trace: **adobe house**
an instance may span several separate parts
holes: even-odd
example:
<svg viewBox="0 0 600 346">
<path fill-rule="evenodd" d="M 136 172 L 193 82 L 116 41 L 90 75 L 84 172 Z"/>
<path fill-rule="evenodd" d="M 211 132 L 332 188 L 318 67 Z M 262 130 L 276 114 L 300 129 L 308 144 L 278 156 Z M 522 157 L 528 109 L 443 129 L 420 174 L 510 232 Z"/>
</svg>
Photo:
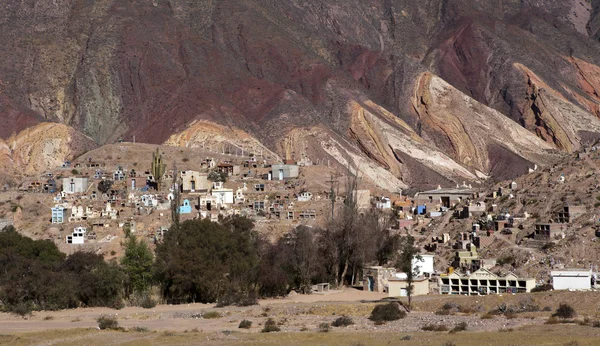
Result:
<svg viewBox="0 0 600 346">
<path fill-rule="evenodd" d="M 189 171 L 181 171 L 180 173 L 182 192 L 188 193 L 190 192 L 207 193 L 211 187 L 211 183 L 208 179 L 208 175 L 205 173 L 200 173 L 202 172 L 187 170 Z"/>
<path fill-rule="evenodd" d="M 299 174 L 299 167 L 294 164 L 277 164 L 272 166 L 271 173 L 274 180 L 283 180 L 288 179 L 297 178 Z"/>
<path fill-rule="evenodd" d="M 363 268 L 363 290 L 373 292 L 380 292 L 380 293 L 388 291 L 388 280 L 392 278 L 396 272 L 396 269 L 392 268 L 388 268 L 380 266 L 371 266 Z"/>
<path fill-rule="evenodd" d="M 563 224 L 551 223 L 539 223 L 535 224 L 534 235 L 534 240 L 548 241 L 562 235 L 564 228 Z"/>
<path fill-rule="evenodd" d="M 586 206 L 582 206 L 580 205 L 576 206 L 572 205 L 566 205 L 568 206 L 564 206 L 562 210 L 557 213 L 557 222 L 560 223 L 570 223 L 576 218 L 581 215 L 586 213 Z"/>
<path fill-rule="evenodd" d="M 529 293 L 535 286 L 535 279 L 531 278 L 521 278 L 512 273 L 510 273 L 503 278 L 487 270 L 482 268 L 470 274 L 463 274 L 455 271 L 447 275 L 443 275 L 439 277 L 440 294 L 478 295 L 513 293 Z"/>
<path fill-rule="evenodd" d="M 414 197 L 414 204 L 432 206 L 442 206 L 440 207 L 450 208 L 455 205 L 461 203 L 474 197 L 474 193 L 472 189 L 467 187 L 445 188 L 439 187 L 435 190 L 421 192 L 417 192 Z"/>
<path fill-rule="evenodd" d="M 407 278 L 405 273 L 396 273 L 392 278 L 388 279 L 388 297 L 406 297 L 408 294 L 408 283 Z M 423 276 L 414 278 L 412 284 L 413 287 L 412 296 L 428 295 L 429 291 L 429 280 Z"/>
</svg>

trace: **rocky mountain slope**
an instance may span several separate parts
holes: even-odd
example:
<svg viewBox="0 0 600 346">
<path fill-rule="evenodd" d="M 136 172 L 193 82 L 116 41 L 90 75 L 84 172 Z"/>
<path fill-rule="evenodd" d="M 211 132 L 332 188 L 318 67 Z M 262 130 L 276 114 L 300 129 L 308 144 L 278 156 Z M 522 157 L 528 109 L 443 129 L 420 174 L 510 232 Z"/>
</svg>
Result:
<svg viewBox="0 0 600 346">
<path fill-rule="evenodd" d="M 600 136 L 600 0 L 368 0 L 333 1 L 329 0 L 133 0 L 129 1 L 5 0 L 0 11 L 0 136 L 5 139 L 39 123 L 61 123 L 89 137 L 99 146 L 119 140 L 191 146 L 214 144 L 252 147 L 278 156 L 322 162 L 326 160 L 357 170 L 385 188 L 394 189 L 492 177 L 502 179 L 526 172 L 528 167 L 553 161 L 561 153 L 569 153 Z"/>
</svg>

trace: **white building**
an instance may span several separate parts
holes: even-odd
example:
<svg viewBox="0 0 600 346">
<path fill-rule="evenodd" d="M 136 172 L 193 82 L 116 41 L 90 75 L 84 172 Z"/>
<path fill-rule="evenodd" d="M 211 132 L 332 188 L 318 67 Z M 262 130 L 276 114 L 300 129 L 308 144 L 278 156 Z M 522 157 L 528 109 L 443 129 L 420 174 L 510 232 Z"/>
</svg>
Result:
<svg viewBox="0 0 600 346">
<path fill-rule="evenodd" d="M 313 194 L 310 192 L 306 191 L 301 193 L 298 195 L 298 201 L 301 202 L 307 202 L 312 200 Z"/>
<path fill-rule="evenodd" d="M 413 272 L 418 272 L 417 276 L 424 276 L 422 275 L 431 276 L 434 272 L 434 255 L 430 254 L 421 254 L 419 259 L 415 256 L 412 261 Z"/>
<path fill-rule="evenodd" d="M 88 186 L 88 178 L 71 177 L 69 178 L 63 178 L 63 182 L 62 191 L 65 193 L 70 194 L 79 193 L 83 193 L 87 190 Z"/>
<path fill-rule="evenodd" d="M 378 202 L 377 200 L 376 207 L 378 209 L 391 209 L 392 205 L 390 198 L 386 197 L 381 197 Z"/>
<path fill-rule="evenodd" d="M 592 281 L 595 281 L 595 278 L 593 274 L 591 269 L 567 269 L 563 270 L 551 271 L 551 275 L 553 284 L 553 290 L 590 290 L 592 287 Z"/>
<path fill-rule="evenodd" d="M 216 198 L 216 202 L 218 205 L 229 204 L 233 204 L 234 200 L 234 194 L 233 189 L 219 188 L 217 189 L 212 189 L 211 194 L 212 196 Z"/>
<path fill-rule="evenodd" d="M 66 243 L 69 244 L 84 244 L 86 235 L 86 228 L 84 227 L 76 227 L 71 235 L 66 236 Z"/>
</svg>

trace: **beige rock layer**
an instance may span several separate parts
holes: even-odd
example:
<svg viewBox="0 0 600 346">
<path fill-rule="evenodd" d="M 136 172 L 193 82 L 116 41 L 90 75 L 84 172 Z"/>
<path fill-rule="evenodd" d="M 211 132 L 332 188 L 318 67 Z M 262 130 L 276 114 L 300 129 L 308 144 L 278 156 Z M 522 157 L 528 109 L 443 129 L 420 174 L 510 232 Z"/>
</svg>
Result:
<svg viewBox="0 0 600 346">
<path fill-rule="evenodd" d="M 73 159 L 87 151 L 96 147 L 92 140 L 74 129 L 63 124 L 53 123 L 41 123 L 33 127 L 28 128 L 12 136 L 6 140 L 0 140 L 0 167 L 6 172 L 10 172 L 14 174 L 20 174 L 33 175 L 41 173 L 49 169 L 59 167 L 64 161 Z"/>
</svg>

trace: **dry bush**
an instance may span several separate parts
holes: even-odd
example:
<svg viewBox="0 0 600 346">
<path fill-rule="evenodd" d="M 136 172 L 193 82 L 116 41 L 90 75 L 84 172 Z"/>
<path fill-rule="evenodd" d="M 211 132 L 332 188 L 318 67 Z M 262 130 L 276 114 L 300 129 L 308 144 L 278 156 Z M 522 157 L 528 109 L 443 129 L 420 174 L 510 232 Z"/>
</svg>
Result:
<svg viewBox="0 0 600 346">
<path fill-rule="evenodd" d="M 448 331 L 448 327 L 442 324 L 427 324 L 421 328 L 422 330 L 427 331 L 432 331 L 439 332 Z"/>
</svg>

